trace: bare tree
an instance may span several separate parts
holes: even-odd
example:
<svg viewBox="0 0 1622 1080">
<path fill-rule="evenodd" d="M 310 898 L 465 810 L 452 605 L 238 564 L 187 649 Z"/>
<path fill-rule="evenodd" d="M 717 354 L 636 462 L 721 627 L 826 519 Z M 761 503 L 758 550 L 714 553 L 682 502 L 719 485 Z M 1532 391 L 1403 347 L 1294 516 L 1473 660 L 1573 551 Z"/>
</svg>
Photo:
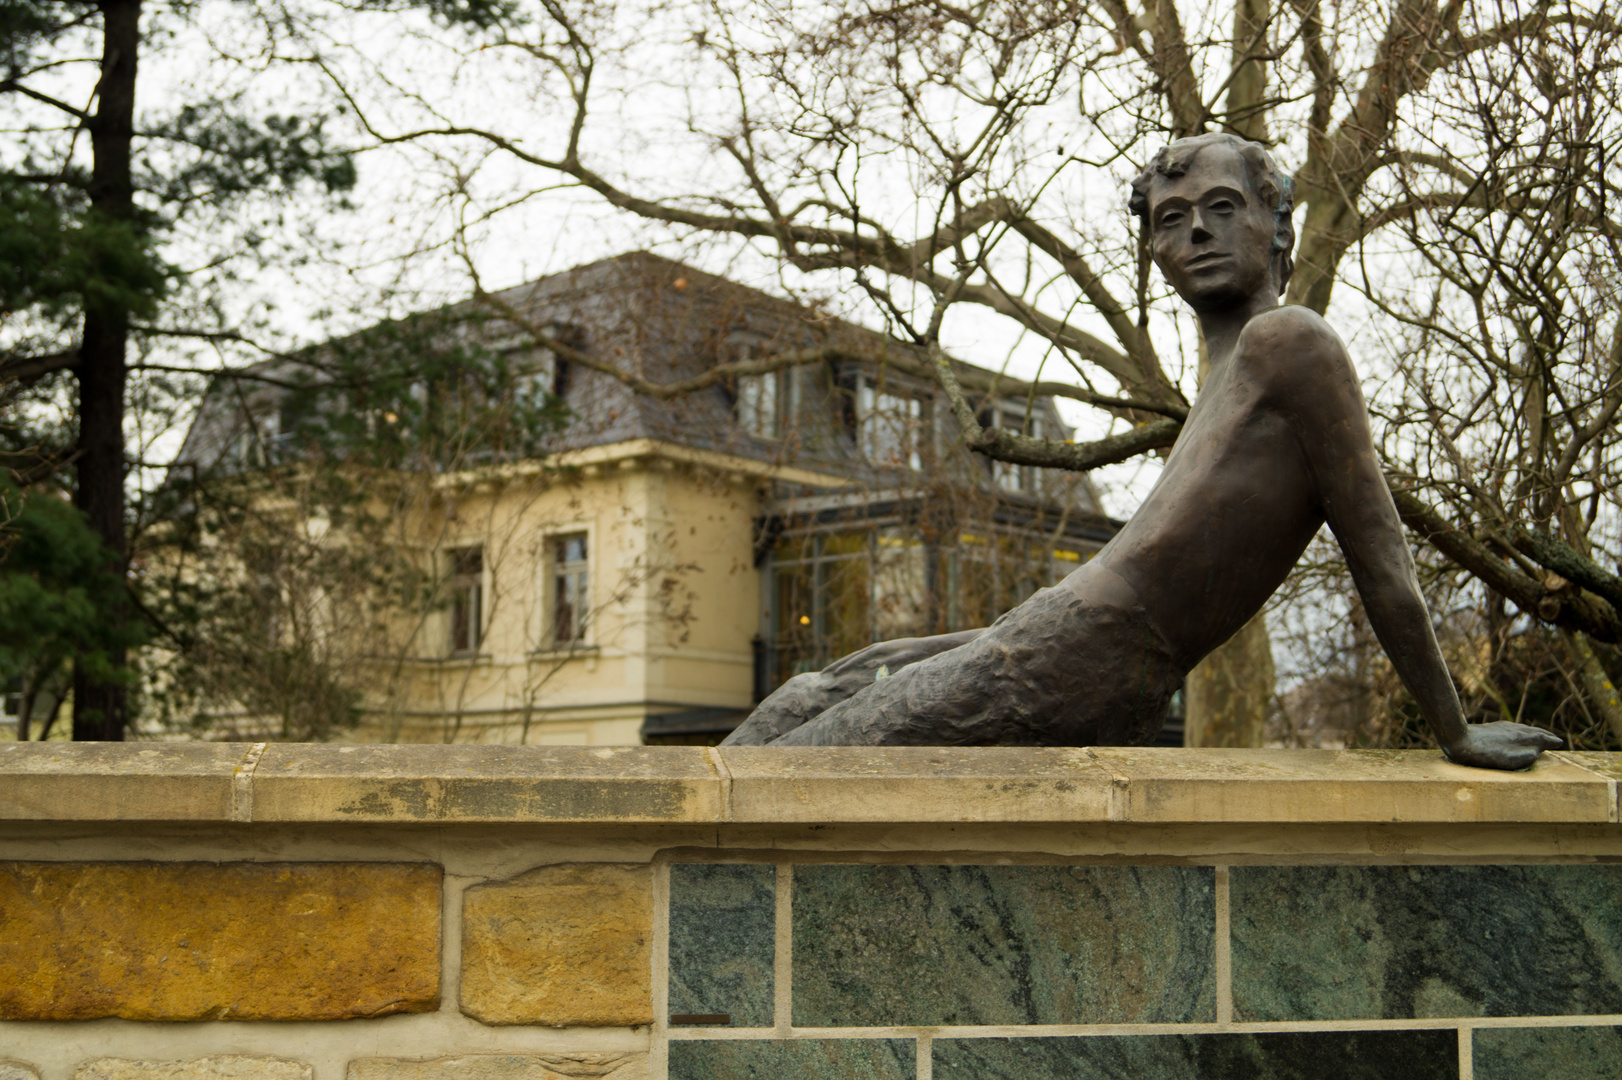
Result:
<svg viewBox="0 0 1622 1080">
<path fill-rule="evenodd" d="M 377 93 L 382 81 L 327 62 L 377 144 L 426 146 L 453 171 L 454 245 L 476 266 L 479 235 L 508 208 L 542 192 L 568 188 L 698 245 L 767 253 L 783 266 L 787 286 L 819 282 L 862 303 L 895 336 L 944 359 L 954 322 L 966 309 L 1008 320 L 1044 374 L 1125 428 L 1089 442 L 1055 443 L 985 422 L 979 401 L 941 358 L 936 370 L 968 448 L 1002 461 L 1082 471 L 1168 447 L 1175 440 L 1200 376 L 1196 332 L 1152 274 L 1143 240 L 1118 207 L 1120 186 L 1166 139 L 1220 128 L 1272 144 L 1296 167 L 1301 222 L 1290 300 L 1324 313 L 1349 275 L 1376 306 L 1397 311 L 1399 300 L 1363 283 L 1372 253 L 1421 243 L 1434 254 L 1412 268 L 1446 291 L 1471 220 L 1514 231 L 1529 212 L 1597 227 L 1612 128 L 1542 104 L 1586 97 L 1575 73 L 1598 77 L 1612 26 L 1602 7 L 1538 2 L 1468 5 L 1456 0 L 1354 0 L 1325 11 L 1320 0 L 1242 0 L 1228 7 L 1182 10 L 1174 2 L 895 3 L 848 0 L 775 7 L 708 4 L 646 12 L 546 0 L 516 7 L 491 37 L 456 55 L 463 77 L 530 96 L 503 126 L 471 100 Z M 1410 488 L 1404 477 L 1437 475 L 1390 446 L 1403 518 L 1454 562 L 1538 617 L 1602 640 L 1614 639 L 1613 584 L 1576 538 L 1549 530 L 1554 511 L 1510 500 L 1503 545 L 1476 538 Z M 1194 679 L 1211 690 L 1190 720 L 1212 744 L 1254 742 L 1270 691 L 1265 622 L 1256 620 Z M 1505 140 L 1489 130 L 1497 115 L 1467 103 L 1513 83 L 1525 112 L 1546 151 L 1491 167 Z M 1540 187 L 1561 146 L 1576 171 L 1559 199 Z M 1405 426 L 1407 443 L 1440 453 L 1448 425 Z M 1516 348 L 1504 322 L 1472 330 L 1495 355 Z M 412 80 L 375 53 L 361 61 L 399 86 Z M 1593 461 L 1596 436 L 1559 445 L 1578 463 Z M 1600 401 L 1580 422 L 1604 430 L 1612 415 Z M 1590 61 L 1573 69 L 1562 59 L 1576 46 Z M 1507 289 L 1489 272 L 1477 292 Z M 1447 224 L 1421 238 L 1421 222 Z"/>
<path fill-rule="evenodd" d="M 1619 29 L 1612 21 L 1539 14 L 1538 35 L 1498 41 L 1447 72 L 1447 94 L 1428 131 L 1429 149 L 1404 156 L 1387 172 L 1387 186 L 1369 212 L 1384 229 L 1383 250 L 1366 240 L 1355 285 L 1370 299 L 1391 360 L 1390 385 L 1380 404 L 1386 458 L 1400 509 L 1413 528 L 1488 591 L 1477 605 L 1487 616 L 1505 599 L 1542 624 L 1557 628 L 1573 684 L 1615 740 L 1622 740 L 1622 706 L 1595 643 L 1622 642 L 1622 579 L 1616 575 L 1622 548 L 1617 498 L 1617 415 L 1622 406 L 1622 321 L 1617 318 L 1622 232 L 1614 217 L 1615 154 L 1622 139 L 1622 111 L 1617 104 Z"/>
</svg>

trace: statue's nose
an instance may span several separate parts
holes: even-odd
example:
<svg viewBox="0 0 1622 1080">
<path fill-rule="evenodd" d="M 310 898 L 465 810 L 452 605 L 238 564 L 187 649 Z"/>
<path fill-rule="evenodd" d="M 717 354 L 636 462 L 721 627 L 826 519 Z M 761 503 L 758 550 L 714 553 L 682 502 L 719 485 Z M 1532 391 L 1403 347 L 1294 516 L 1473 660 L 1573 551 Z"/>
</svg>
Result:
<svg viewBox="0 0 1622 1080">
<path fill-rule="evenodd" d="M 1206 226 L 1201 211 L 1195 207 L 1191 212 L 1191 238 L 1196 242 L 1209 239 L 1212 234 Z"/>
</svg>

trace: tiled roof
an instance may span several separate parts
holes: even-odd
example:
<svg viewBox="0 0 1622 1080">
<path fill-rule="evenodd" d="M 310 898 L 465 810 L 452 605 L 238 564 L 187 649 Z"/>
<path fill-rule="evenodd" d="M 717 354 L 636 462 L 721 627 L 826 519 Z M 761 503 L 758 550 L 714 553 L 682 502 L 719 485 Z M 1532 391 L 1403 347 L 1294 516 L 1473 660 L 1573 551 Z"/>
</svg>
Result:
<svg viewBox="0 0 1622 1080">
<path fill-rule="evenodd" d="M 495 298 L 521 312 L 530 323 L 565 328 L 580 350 L 658 383 L 700 375 L 716 362 L 738 357 L 746 347 L 756 356 L 792 349 L 832 346 L 866 355 L 896 355 L 920 362 L 923 355 L 912 346 L 805 306 L 647 252 L 632 252 L 587 264 L 498 292 Z M 840 474 L 880 483 L 886 474 L 863 460 L 845 426 L 831 416 L 814 417 L 779 440 L 761 440 L 744 431 L 735 420 L 730 392 L 720 384 L 668 399 L 639 394 L 609 374 L 575 367 L 570 371 L 563 399 L 574 417 L 553 442 L 553 449 L 566 450 L 648 438 L 765 461 L 837 469 Z M 183 461 L 206 462 L 221 455 L 245 400 L 255 410 L 272 406 L 279 392 L 270 386 L 246 384 L 228 394 L 216 387 L 199 413 L 180 456 Z M 1098 513 L 1098 502 L 1090 483 L 1081 478 L 1075 493 L 1084 512 Z M 1068 433 L 1049 399 L 1038 399 L 1048 430 Z M 288 362 L 274 361 L 256 367 L 260 374 L 273 374 Z M 488 330 L 498 340 L 507 329 L 498 322 Z"/>
</svg>

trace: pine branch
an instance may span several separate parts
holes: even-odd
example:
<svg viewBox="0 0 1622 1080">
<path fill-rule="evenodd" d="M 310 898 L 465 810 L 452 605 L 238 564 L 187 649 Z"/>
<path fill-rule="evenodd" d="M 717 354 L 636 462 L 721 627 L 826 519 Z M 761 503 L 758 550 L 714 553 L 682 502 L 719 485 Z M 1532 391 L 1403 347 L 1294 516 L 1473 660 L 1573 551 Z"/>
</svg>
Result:
<svg viewBox="0 0 1622 1080">
<path fill-rule="evenodd" d="M 80 362 L 77 348 L 46 354 L 6 359 L 0 362 L 0 383 L 15 381 L 30 383 L 56 371 L 73 368 Z"/>
</svg>

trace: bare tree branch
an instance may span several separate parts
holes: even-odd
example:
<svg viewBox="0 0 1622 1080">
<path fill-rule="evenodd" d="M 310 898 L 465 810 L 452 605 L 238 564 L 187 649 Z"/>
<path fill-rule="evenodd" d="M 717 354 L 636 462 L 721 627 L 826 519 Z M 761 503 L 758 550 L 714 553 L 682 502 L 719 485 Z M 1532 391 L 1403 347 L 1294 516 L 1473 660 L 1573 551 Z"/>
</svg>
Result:
<svg viewBox="0 0 1622 1080">
<path fill-rule="evenodd" d="M 1392 486 L 1392 495 L 1402 520 L 1422 539 L 1434 546 L 1456 564 L 1536 618 L 1575 630 L 1609 643 L 1622 643 L 1622 621 L 1612 607 L 1602 599 L 1582 594 L 1554 591 L 1505 562 L 1479 541 L 1449 523 L 1410 492 Z"/>
<path fill-rule="evenodd" d="M 53 353 L 6 359 L 0 362 L 0 383 L 12 381 L 33 382 L 56 371 L 70 369 L 80 362 L 76 348 Z"/>
<path fill-rule="evenodd" d="M 0 80 L 0 93 L 16 93 L 52 107 L 68 114 L 83 122 L 89 122 L 91 117 L 88 112 L 39 91 L 33 90 L 14 79 Z"/>
</svg>

